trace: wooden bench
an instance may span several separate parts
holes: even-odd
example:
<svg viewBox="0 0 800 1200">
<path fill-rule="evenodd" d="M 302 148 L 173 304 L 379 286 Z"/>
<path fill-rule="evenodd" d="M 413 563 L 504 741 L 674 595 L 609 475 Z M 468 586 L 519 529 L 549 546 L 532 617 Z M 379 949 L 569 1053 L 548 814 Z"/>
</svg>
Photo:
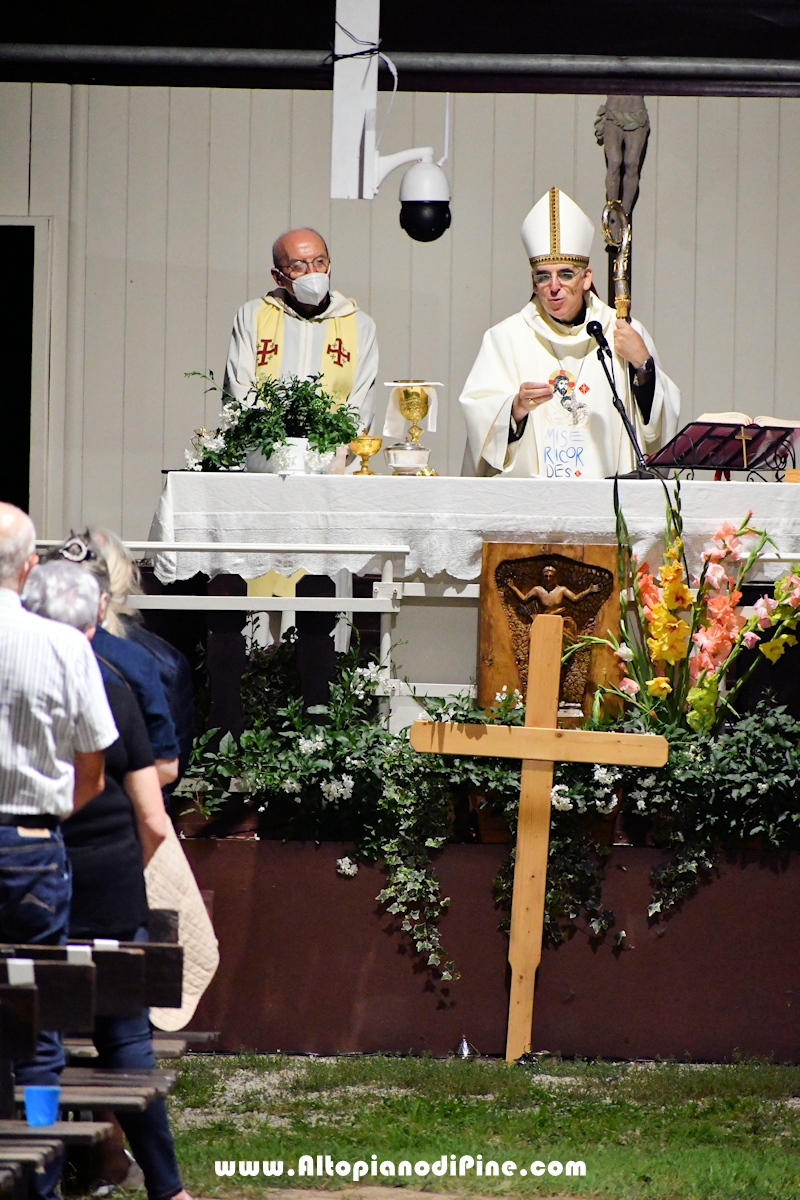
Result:
<svg viewBox="0 0 800 1200">
<path fill-rule="evenodd" d="M 14 1200 L 24 1200 L 30 1190 L 31 1172 L 41 1171 L 70 1144 L 92 1145 L 111 1136 L 113 1128 L 110 1122 L 60 1122 L 44 1127 L 29 1127 L 25 1121 L 15 1119 L 16 1103 L 22 1100 L 23 1089 L 14 1089 L 12 1059 L 34 1057 L 39 1028 L 62 1029 L 77 1024 L 78 1028 L 88 1028 L 94 1019 L 96 969 L 92 962 L 42 961 L 5 955 L 0 956 L 0 1171 L 5 1182 L 0 1189 Z"/>
</svg>

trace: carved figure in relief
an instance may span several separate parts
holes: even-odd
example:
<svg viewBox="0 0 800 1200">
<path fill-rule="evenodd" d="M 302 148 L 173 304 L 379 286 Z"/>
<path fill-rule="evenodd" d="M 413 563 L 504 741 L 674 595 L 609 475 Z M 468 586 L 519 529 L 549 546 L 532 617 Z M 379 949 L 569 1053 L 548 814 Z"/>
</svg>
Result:
<svg viewBox="0 0 800 1200">
<path fill-rule="evenodd" d="M 607 569 L 557 555 L 502 561 L 495 573 L 495 580 L 510 630 L 515 661 L 523 690 L 527 689 L 527 669 L 531 626 L 540 613 L 564 616 L 564 645 L 572 645 L 579 636 L 595 632 L 596 618 L 613 590 L 613 575 Z M 560 702 L 562 715 L 580 715 L 588 680 L 592 652 L 587 649 L 576 652 L 563 667 Z"/>
<path fill-rule="evenodd" d="M 573 603 L 578 603 L 588 595 L 603 591 L 599 584 L 593 583 L 577 594 L 567 587 L 558 583 L 558 572 L 556 567 L 552 565 L 544 566 L 542 573 L 543 583 L 534 585 L 525 596 L 513 582 L 508 585 L 519 597 L 523 604 L 527 604 L 534 597 L 542 606 L 542 611 L 547 611 L 554 615 L 562 615 L 564 611 L 564 599 Z"/>
</svg>

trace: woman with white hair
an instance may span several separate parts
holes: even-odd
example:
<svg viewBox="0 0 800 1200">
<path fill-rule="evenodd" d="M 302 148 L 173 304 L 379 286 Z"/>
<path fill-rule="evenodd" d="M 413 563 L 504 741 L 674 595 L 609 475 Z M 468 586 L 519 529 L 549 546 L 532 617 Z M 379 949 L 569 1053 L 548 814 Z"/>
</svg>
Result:
<svg viewBox="0 0 800 1200">
<path fill-rule="evenodd" d="M 68 934 L 75 939 L 115 938 L 121 941 L 147 940 L 148 910 L 143 868 L 166 837 L 167 818 L 147 729 L 133 691 L 124 682 L 103 681 L 120 738 L 105 751 L 105 790 L 61 824 L 74 881 Z M 103 617 L 106 600 L 94 575 L 74 563 L 58 558 L 32 568 L 21 597 L 27 610 L 80 629 L 91 640 Z M 117 1115 L 136 1159 L 144 1174 L 149 1200 L 190 1200 L 180 1179 L 164 1101 L 155 1100 L 142 1112 Z M 94 1032 L 99 1067 L 151 1070 L 155 1065 L 147 1009 L 135 1018 L 96 1017 Z"/>
</svg>

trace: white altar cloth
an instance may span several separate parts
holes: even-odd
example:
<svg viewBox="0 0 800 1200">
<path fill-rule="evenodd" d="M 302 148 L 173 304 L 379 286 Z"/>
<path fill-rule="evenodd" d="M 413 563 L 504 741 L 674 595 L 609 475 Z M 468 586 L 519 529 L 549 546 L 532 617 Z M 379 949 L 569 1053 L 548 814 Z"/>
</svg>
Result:
<svg viewBox="0 0 800 1200">
<path fill-rule="evenodd" d="M 436 477 L 279 476 L 266 474 L 173 472 L 168 475 L 150 533 L 151 540 L 169 542 L 248 542 L 288 544 L 408 545 L 411 553 L 395 569 L 395 578 L 420 575 L 466 581 L 480 576 L 482 541 L 608 543 L 616 540 L 611 481 Z M 695 568 L 702 550 L 723 519 L 739 523 L 752 508 L 752 524 L 768 530 L 783 554 L 800 556 L 800 486 L 792 484 L 696 481 L 682 481 L 681 498 L 689 563 Z M 212 576 L 226 571 L 252 579 L 272 569 L 289 574 L 301 565 L 316 574 L 332 574 L 345 567 L 357 573 L 380 572 L 380 559 L 373 554 L 309 554 L 183 553 L 159 553 L 155 573 L 164 584 L 202 572 Z M 640 563 L 659 550 L 665 519 L 664 491 L 658 481 L 620 481 L 622 506 Z M 760 578 L 774 578 L 779 568 L 766 564 L 757 571 Z"/>
</svg>

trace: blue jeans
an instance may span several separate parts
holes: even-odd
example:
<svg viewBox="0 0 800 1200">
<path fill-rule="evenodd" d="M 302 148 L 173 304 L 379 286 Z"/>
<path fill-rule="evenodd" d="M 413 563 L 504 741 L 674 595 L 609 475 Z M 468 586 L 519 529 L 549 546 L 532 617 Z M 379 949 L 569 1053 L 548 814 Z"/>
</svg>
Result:
<svg viewBox="0 0 800 1200">
<path fill-rule="evenodd" d="M 183 1187 L 178 1168 L 164 1100 L 158 1097 L 141 1113 L 117 1113 L 117 1118 L 129 1142 L 134 1158 L 143 1171 L 149 1200 L 171 1200 Z M 150 1025 L 147 1010 L 143 1010 L 139 1017 L 131 1018 L 95 1017 L 94 1041 L 98 1054 L 97 1067 L 144 1070 L 155 1068 Z M 146 929 L 136 932 L 135 941 L 147 940 Z"/>
<path fill-rule="evenodd" d="M 47 838 L 20 835 L 15 826 L 0 825 L 0 942 L 58 945 L 66 943 L 71 889 L 71 874 L 61 832 L 52 830 Z M 59 1033 L 40 1031 L 34 1060 L 13 1062 L 17 1085 L 56 1085 L 65 1062 Z M 31 1173 L 33 1192 L 45 1200 L 53 1195 L 61 1176 L 64 1159 L 56 1158 L 42 1173 Z"/>
</svg>

